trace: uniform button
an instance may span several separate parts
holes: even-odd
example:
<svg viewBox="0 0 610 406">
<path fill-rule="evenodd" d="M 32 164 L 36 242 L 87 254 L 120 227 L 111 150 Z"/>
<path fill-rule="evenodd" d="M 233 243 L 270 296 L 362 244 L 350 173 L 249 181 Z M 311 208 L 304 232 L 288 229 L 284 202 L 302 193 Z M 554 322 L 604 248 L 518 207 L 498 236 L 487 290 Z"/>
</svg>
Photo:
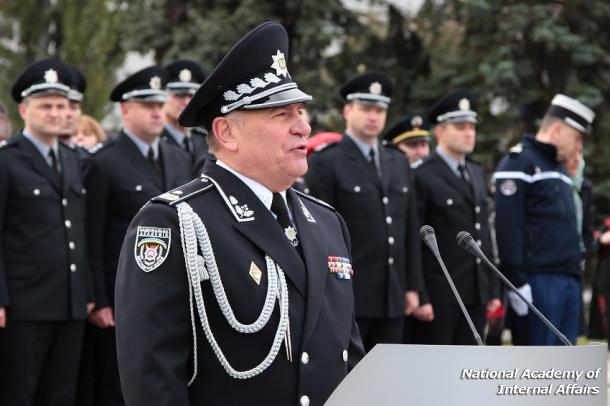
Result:
<svg viewBox="0 0 610 406">
<path fill-rule="evenodd" d="M 310 193 L 310 189 L 308 188 L 304 188 L 304 193 L 309 194 Z"/>
<path fill-rule="evenodd" d="M 385 220 L 387 221 L 385 222 L 389 225 L 390 224 L 392 224 L 392 217 L 388 216 L 387 216 Z"/>
<path fill-rule="evenodd" d="M 480 213 L 480 206 L 476 206 L 475 209 L 475 213 L 478 213 L 476 214 Z"/>
<path fill-rule="evenodd" d="M 70 267 L 70 271 L 72 272 L 76 272 L 77 268 L 78 267 L 74 264 L 71 264 Z"/>
<path fill-rule="evenodd" d="M 136 191 L 142 191 L 143 187 L 142 189 L 142 185 L 136 185 L 135 188 Z"/>
<path fill-rule="evenodd" d="M 68 204 L 68 203 L 67 199 L 63 198 L 62 200 L 62 204 L 65 208 Z"/>
<path fill-rule="evenodd" d="M 476 258 L 476 264 L 480 264 L 481 263 L 481 259 L 480 258 Z"/>
<path fill-rule="evenodd" d="M 303 406 L 309 406 L 310 402 L 309 397 L 306 395 L 302 395 L 300 399 L 300 405 Z"/>
<path fill-rule="evenodd" d="M 389 257 L 388 259 L 388 263 L 389 265 L 393 265 L 394 261 L 394 258 L 393 257 Z"/>
<path fill-rule="evenodd" d="M 353 188 L 354 192 L 359 193 L 361 191 L 361 187 L 360 186 L 356 186 Z"/>
<path fill-rule="evenodd" d="M 40 194 L 40 189 L 37 188 L 33 190 L 33 194 L 36 196 L 39 196 Z"/>
<path fill-rule="evenodd" d="M 301 361 L 303 365 L 307 365 L 309 361 L 309 356 L 307 352 L 303 352 L 301 356 Z"/>
<path fill-rule="evenodd" d="M 476 230 L 480 230 L 481 226 L 480 223 L 476 222 L 478 223 L 475 223 L 475 228 Z"/>
<path fill-rule="evenodd" d="M 75 248 L 75 243 L 72 241 L 70 241 L 69 244 L 69 248 L 72 250 L 76 249 Z"/>
<path fill-rule="evenodd" d="M 453 200 L 451 199 L 447 199 L 446 204 L 447 202 L 447 205 L 451 206 L 453 204 Z"/>
<path fill-rule="evenodd" d="M 393 245 L 395 241 L 393 236 L 389 236 L 391 237 L 388 237 L 388 243 L 391 245 Z"/>
<path fill-rule="evenodd" d="M 479 247 L 482 246 L 482 241 L 480 240 L 475 241 L 477 242 L 477 244 Z"/>
<path fill-rule="evenodd" d="M 409 192 L 408 191 L 408 186 L 407 188 L 406 186 L 402 188 L 402 192 L 405 193 Z"/>
<path fill-rule="evenodd" d="M 342 354 L 342 358 L 344 362 L 347 362 L 348 360 L 348 352 L 347 350 L 343 350 Z"/>
<path fill-rule="evenodd" d="M 71 221 L 69 220 L 65 220 L 65 222 L 64 223 L 66 228 L 71 228 Z"/>
<path fill-rule="evenodd" d="M 87 191 L 86 188 L 82 188 L 82 194 L 86 194 Z"/>
</svg>

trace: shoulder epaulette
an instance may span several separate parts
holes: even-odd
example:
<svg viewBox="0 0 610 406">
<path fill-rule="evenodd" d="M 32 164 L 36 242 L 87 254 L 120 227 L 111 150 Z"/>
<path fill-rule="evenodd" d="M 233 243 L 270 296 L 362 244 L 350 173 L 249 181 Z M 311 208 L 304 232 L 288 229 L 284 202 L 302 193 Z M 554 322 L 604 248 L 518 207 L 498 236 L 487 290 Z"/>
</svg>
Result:
<svg viewBox="0 0 610 406">
<path fill-rule="evenodd" d="M 17 144 L 14 140 L 14 138 L 9 138 L 11 139 L 0 141 L 0 150 L 1 150 L 12 147 L 12 146 L 16 146 Z"/>
<path fill-rule="evenodd" d="M 292 188 L 292 190 L 298 194 L 298 195 L 303 197 L 318 204 L 327 208 L 333 211 L 336 211 L 334 207 L 323 201 L 312 196 Z"/>
<path fill-rule="evenodd" d="M 206 178 L 201 177 L 179 187 L 164 193 L 151 199 L 152 202 L 164 203 L 173 206 L 194 196 L 198 195 L 215 187 L 213 183 Z"/>
<path fill-rule="evenodd" d="M 520 154 L 523 150 L 523 146 L 522 143 L 518 143 L 509 149 L 509 153 L 512 155 L 516 155 Z"/>
</svg>

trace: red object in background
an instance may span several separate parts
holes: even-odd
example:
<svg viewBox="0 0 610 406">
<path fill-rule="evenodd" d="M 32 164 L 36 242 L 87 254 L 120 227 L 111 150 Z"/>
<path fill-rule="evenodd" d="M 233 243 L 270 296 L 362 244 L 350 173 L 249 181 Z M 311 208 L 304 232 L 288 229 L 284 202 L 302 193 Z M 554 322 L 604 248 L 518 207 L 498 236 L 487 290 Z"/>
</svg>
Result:
<svg viewBox="0 0 610 406">
<path fill-rule="evenodd" d="M 604 225 L 607 230 L 610 230 L 610 218 L 606 218 L 604 221 Z"/>
<path fill-rule="evenodd" d="M 502 305 L 492 312 L 486 312 L 486 317 L 488 320 L 491 319 L 500 319 L 504 318 L 505 314 L 505 308 L 503 303 Z"/>
<path fill-rule="evenodd" d="M 332 132 L 319 132 L 312 136 L 308 139 L 307 148 L 307 155 L 309 155 L 313 152 L 319 150 L 323 148 L 327 145 L 336 142 L 340 141 L 342 139 L 342 135 L 338 133 Z"/>
</svg>

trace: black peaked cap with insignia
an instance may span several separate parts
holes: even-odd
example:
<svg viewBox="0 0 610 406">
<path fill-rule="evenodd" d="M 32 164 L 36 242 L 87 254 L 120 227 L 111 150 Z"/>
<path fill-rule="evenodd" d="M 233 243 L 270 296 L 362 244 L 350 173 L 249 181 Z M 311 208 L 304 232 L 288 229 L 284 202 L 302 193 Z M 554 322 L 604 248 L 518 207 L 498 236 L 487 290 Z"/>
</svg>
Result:
<svg viewBox="0 0 610 406">
<path fill-rule="evenodd" d="M 408 116 L 400 120 L 389 129 L 385 134 L 383 138 L 387 141 L 394 144 L 398 144 L 403 142 L 407 143 L 419 141 L 429 141 L 429 123 L 420 116 L 416 115 L 414 116 Z"/>
<path fill-rule="evenodd" d="M 454 91 L 446 95 L 435 103 L 428 114 L 428 119 L 431 124 L 438 124 L 448 122 L 462 122 L 477 123 L 476 100 L 473 94 L 468 90 L 461 90 Z"/>
<path fill-rule="evenodd" d="M 141 102 L 164 102 L 167 97 L 165 88 L 168 78 L 167 70 L 160 66 L 150 66 L 134 73 L 115 86 L 110 95 L 110 100 L 116 102 L 121 102 L 131 100 Z"/>
<path fill-rule="evenodd" d="M 68 95 L 68 99 L 72 101 L 78 102 L 82 102 L 87 85 L 86 80 L 84 76 L 80 70 L 74 66 L 68 64 L 68 67 L 70 70 L 72 77 L 70 88 Z"/>
<path fill-rule="evenodd" d="M 581 102 L 577 100 L 561 94 L 556 94 L 553 99 L 550 107 L 546 114 L 552 116 L 562 119 L 564 122 L 578 131 L 586 134 L 591 132 L 591 125 L 595 117 L 595 113 Z"/>
<path fill-rule="evenodd" d="M 204 81 L 205 79 L 205 73 L 199 64 L 191 60 L 181 59 L 172 62 L 164 66 L 168 74 L 168 81 L 166 85 L 167 90 L 175 94 L 194 94 Z"/>
<path fill-rule="evenodd" d="M 179 120 L 180 125 L 188 127 L 204 126 L 209 129 L 214 118 L 225 115 L 234 110 L 250 110 L 276 107 L 313 100 L 311 96 L 298 89 L 297 83 L 293 81 L 288 71 L 287 65 L 289 40 L 285 28 L 277 22 L 267 22 L 258 26 L 247 34 L 232 47 L 198 90 L 181 114 Z"/>
<path fill-rule="evenodd" d="M 370 71 L 351 78 L 341 87 L 340 94 L 347 102 L 356 101 L 366 104 L 372 104 L 387 108 L 390 102 L 393 91 L 393 84 L 389 76 L 382 72 Z"/>
<path fill-rule="evenodd" d="M 54 58 L 50 58 L 37 61 L 28 66 L 20 75 L 15 82 L 11 90 L 12 97 L 17 103 L 21 103 L 23 99 L 29 96 L 38 96 L 50 94 L 54 94 L 62 96 L 67 96 L 72 80 L 71 72 L 67 65 Z"/>
</svg>

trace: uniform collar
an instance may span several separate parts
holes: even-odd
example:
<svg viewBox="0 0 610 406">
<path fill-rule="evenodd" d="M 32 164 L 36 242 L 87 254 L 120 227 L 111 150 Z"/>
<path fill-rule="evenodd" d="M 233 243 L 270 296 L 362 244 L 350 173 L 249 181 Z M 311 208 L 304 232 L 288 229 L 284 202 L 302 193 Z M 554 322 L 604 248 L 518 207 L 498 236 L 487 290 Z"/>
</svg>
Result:
<svg viewBox="0 0 610 406">
<path fill-rule="evenodd" d="M 273 192 L 258 182 L 238 172 L 222 161 L 219 158 L 216 162 L 217 165 L 225 169 L 237 177 L 252 191 L 268 210 L 271 210 L 271 206 L 273 198 Z M 286 203 L 286 191 L 279 192 Z"/>
<path fill-rule="evenodd" d="M 375 153 L 375 157 L 379 157 L 379 149 L 378 142 L 373 143 L 373 145 L 369 145 L 355 136 L 346 131 L 345 134 L 353 141 L 364 156 L 369 161 L 369 154 L 371 149 L 373 149 Z"/>
<path fill-rule="evenodd" d="M 536 140 L 534 136 L 530 135 L 525 135 L 523 142 L 527 145 L 532 147 L 538 151 L 548 159 L 555 163 L 558 163 L 557 154 L 557 150 L 555 146 L 549 143 L 539 142 L 541 141 Z"/>
<path fill-rule="evenodd" d="M 170 135 L 179 145 L 183 145 L 184 143 L 184 138 L 189 136 L 188 131 L 184 133 L 169 123 L 165 123 L 165 128 Z"/>
<path fill-rule="evenodd" d="M 454 174 L 455 174 L 459 177 L 461 176 L 458 168 L 460 164 L 461 165 L 465 165 L 465 159 L 462 161 L 455 160 L 455 159 L 446 153 L 439 147 L 437 146 L 435 151 L 446 163 L 450 168 Z"/>
<path fill-rule="evenodd" d="M 123 131 L 136 146 L 145 158 L 147 158 L 149 149 L 152 147 L 153 151 L 154 159 L 158 159 L 159 155 L 159 138 L 157 137 L 152 144 L 148 144 L 141 139 L 137 136 L 129 132 L 127 129 L 123 128 Z"/>
<path fill-rule="evenodd" d="M 58 152 L 59 146 L 57 137 L 55 138 L 51 146 L 48 145 L 41 140 L 36 136 L 24 129 L 22 132 L 23 136 L 33 143 L 35 147 L 41 154 L 46 161 L 50 160 L 49 159 L 49 152 L 52 148 L 57 158 L 58 156 Z"/>
</svg>

